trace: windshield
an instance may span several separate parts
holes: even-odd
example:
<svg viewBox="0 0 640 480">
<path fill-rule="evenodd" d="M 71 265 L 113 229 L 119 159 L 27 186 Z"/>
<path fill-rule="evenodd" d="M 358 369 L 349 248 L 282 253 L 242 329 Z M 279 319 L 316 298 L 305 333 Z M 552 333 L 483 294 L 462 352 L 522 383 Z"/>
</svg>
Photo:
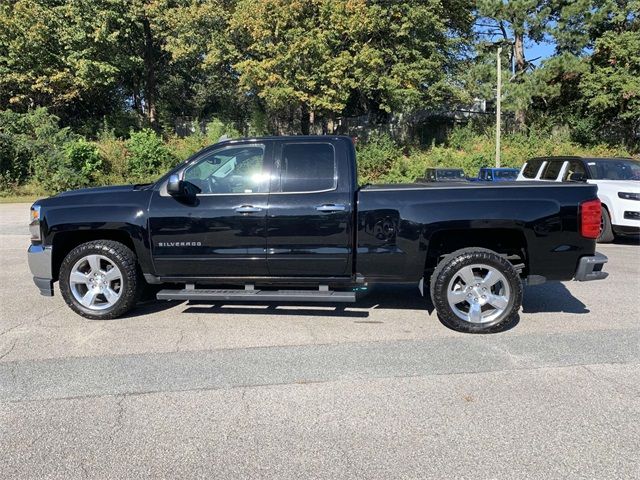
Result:
<svg viewBox="0 0 640 480">
<path fill-rule="evenodd" d="M 464 178 L 464 174 L 463 170 L 453 169 L 444 169 L 442 170 L 438 170 L 437 173 L 437 177 L 440 179 L 453 179 L 451 180 Z"/>
<path fill-rule="evenodd" d="M 518 170 L 494 170 L 494 175 L 496 179 L 507 180 L 513 180 L 517 179 L 518 174 Z"/>
<path fill-rule="evenodd" d="M 640 162 L 623 159 L 617 160 L 590 160 L 586 162 L 589 170 L 590 178 L 598 180 L 640 180 Z"/>
</svg>

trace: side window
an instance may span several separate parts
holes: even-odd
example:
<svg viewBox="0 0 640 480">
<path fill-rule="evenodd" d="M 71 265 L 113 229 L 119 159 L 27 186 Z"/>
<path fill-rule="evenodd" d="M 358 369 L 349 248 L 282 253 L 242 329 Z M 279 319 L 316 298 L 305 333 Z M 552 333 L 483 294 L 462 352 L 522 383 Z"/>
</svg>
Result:
<svg viewBox="0 0 640 480">
<path fill-rule="evenodd" d="M 199 187 L 202 194 L 249 193 L 263 193 L 267 191 L 267 177 L 263 174 L 264 150 L 264 145 L 252 145 L 227 148 L 206 154 L 194 164 L 185 169 L 183 179 Z"/>
<path fill-rule="evenodd" d="M 543 173 L 541 178 L 545 180 L 556 180 L 563 166 L 564 162 L 556 160 L 554 161 L 549 161 Z"/>
<path fill-rule="evenodd" d="M 568 181 L 573 174 L 583 175 L 583 178 L 587 178 L 587 173 L 585 168 L 582 162 L 575 160 L 570 161 L 566 170 L 563 176 L 563 181 Z"/>
<path fill-rule="evenodd" d="M 523 176 L 526 178 L 531 178 L 531 179 L 535 178 L 542 163 L 542 159 L 536 158 L 538 159 L 532 159 L 528 161 L 523 171 Z"/>
<path fill-rule="evenodd" d="M 334 148 L 330 143 L 286 143 L 282 149 L 281 166 L 281 184 L 282 192 L 308 192 L 335 189 L 336 185 L 336 172 Z"/>
</svg>

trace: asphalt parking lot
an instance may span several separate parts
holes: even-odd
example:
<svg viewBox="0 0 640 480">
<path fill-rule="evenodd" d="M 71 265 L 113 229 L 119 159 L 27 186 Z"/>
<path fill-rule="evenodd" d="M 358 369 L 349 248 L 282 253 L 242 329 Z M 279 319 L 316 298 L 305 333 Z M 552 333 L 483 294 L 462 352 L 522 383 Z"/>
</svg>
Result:
<svg viewBox="0 0 640 480">
<path fill-rule="evenodd" d="M 376 289 L 354 306 L 202 305 L 151 302 L 140 306 L 129 317 L 108 321 L 88 321 L 70 312 L 60 296 L 41 298 L 33 284 L 26 263 L 28 204 L 0 205 L 0 478 L 380 478 L 443 478 L 506 479 L 529 478 L 638 478 L 640 464 L 640 246 L 628 242 L 598 247 L 609 259 L 610 278 L 602 282 L 551 284 L 527 288 L 519 323 L 506 332 L 492 335 L 464 335 L 445 328 L 427 309 L 417 290 L 403 287 Z"/>
</svg>

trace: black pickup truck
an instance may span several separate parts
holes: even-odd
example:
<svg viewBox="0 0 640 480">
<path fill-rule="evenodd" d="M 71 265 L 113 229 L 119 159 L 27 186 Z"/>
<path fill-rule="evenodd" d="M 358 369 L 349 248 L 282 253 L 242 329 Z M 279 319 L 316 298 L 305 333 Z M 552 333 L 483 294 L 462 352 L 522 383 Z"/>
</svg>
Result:
<svg viewBox="0 0 640 480">
<path fill-rule="evenodd" d="M 29 263 L 36 284 L 43 295 L 53 295 L 53 283 L 58 280 L 62 297 L 75 312 L 90 319 L 110 319 L 124 314 L 134 306 L 145 283 L 159 285 L 157 299 L 212 301 L 352 302 L 370 284 L 409 283 L 429 292 L 440 319 L 453 328 L 470 332 L 493 331 L 516 317 L 522 301 L 522 285 L 546 281 L 595 280 L 608 276 L 601 270 L 607 258 L 595 252 L 601 214 L 596 186 L 587 184 L 529 183 L 443 183 L 358 186 L 354 145 L 348 136 L 307 137 L 299 136 L 230 140 L 208 147 L 179 165 L 153 184 L 91 188 L 67 192 L 36 202 L 31 208 Z"/>
</svg>

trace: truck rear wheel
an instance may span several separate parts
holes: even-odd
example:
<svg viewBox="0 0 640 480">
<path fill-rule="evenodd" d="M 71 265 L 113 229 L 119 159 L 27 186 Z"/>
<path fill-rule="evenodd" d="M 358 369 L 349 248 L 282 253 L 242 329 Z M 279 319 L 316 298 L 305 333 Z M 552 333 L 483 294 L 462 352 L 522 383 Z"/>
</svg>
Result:
<svg viewBox="0 0 640 480">
<path fill-rule="evenodd" d="M 472 333 L 488 333 L 499 331 L 517 319 L 519 309 L 522 302 L 522 283 L 517 272 L 508 260 L 491 250 L 480 248 L 465 248 L 445 256 L 433 272 L 430 289 L 431 297 L 439 317 L 444 324 L 455 330 Z"/>
<path fill-rule="evenodd" d="M 82 244 L 72 250 L 64 259 L 61 266 L 59 276 L 61 294 L 71 309 L 85 318 L 94 319 L 112 319 L 121 316 L 135 306 L 141 289 L 142 281 L 138 272 L 135 254 L 127 247 L 119 242 L 107 240 L 98 240 Z"/>
</svg>

